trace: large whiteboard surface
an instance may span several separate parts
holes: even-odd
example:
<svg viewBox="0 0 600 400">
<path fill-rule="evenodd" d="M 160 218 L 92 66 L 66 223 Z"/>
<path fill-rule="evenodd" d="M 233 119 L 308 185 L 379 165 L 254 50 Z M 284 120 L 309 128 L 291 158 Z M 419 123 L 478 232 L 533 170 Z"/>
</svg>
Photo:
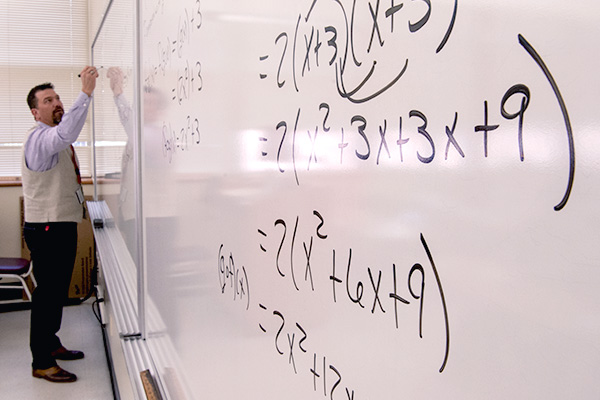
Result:
<svg viewBox="0 0 600 400">
<path fill-rule="evenodd" d="M 125 242 L 127 252 L 126 257 L 137 264 L 137 256 L 136 207 L 137 203 L 134 176 L 135 167 L 133 158 L 134 148 L 135 112 L 133 108 L 134 96 L 133 76 L 134 72 L 134 45 L 135 29 L 133 12 L 134 4 L 132 0 L 119 0 L 106 3 L 103 9 L 105 13 L 93 47 L 93 61 L 100 71 L 94 95 L 95 172 L 99 182 L 96 188 L 99 199 L 106 201 Z"/>
<path fill-rule="evenodd" d="M 143 157 L 143 198 L 149 309 L 147 340 L 160 371 L 162 384 L 173 398 L 246 399 L 416 399 L 599 398 L 596 367 L 600 361 L 599 232 L 600 166 L 598 49 L 600 5 L 592 1 L 388 1 L 312 0 L 298 1 L 144 0 L 142 38 L 144 98 Z"/>
</svg>

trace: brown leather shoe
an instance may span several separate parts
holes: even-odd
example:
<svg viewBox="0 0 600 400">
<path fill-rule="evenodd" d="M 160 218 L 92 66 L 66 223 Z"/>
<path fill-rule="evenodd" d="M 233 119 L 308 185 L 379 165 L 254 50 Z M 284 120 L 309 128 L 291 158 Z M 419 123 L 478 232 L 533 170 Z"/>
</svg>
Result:
<svg viewBox="0 0 600 400">
<path fill-rule="evenodd" d="M 41 378 L 47 380 L 51 382 L 57 382 L 62 383 L 75 382 L 77 379 L 76 375 L 69 372 L 63 369 L 58 366 L 54 366 L 47 369 L 33 369 L 32 374 L 33 377 Z"/>
<path fill-rule="evenodd" d="M 72 350 L 68 350 L 63 346 L 60 347 L 60 348 L 52 352 L 51 351 L 51 356 L 59 360 L 75 360 L 84 358 L 84 353 L 81 351 Z"/>
</svg>

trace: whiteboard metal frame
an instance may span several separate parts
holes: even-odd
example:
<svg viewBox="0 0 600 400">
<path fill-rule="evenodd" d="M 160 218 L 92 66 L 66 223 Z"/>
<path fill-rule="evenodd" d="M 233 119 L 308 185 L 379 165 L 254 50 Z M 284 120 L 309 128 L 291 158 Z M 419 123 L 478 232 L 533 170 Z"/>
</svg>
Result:
<svg viewBox="0 0 600 400">
<path fill-rule="evenodd" d="M 131 371 L 152 368 L 156 371 L 153 360 L 147 349 L 145 340 L 146 336 L 146 303 L 145 299 L 146 289 L 146 264 L 144 254 L 144 232 L 145 226 L 143 217 L 142 198 L 142 162 L 141 151 L 142 141 L 141 130 L 143 114 L 140 97 L 142 92 L 141 81 L 141 31 L 142 27 L 141 20 L 141 0 L 133 1 L 134 9 L 134 85 L 133 110 L 135 114 L 133 130 L 134 165 L 135 170 L 134 179 L 134 189 L 136 212 L 136 246 L 135 250 L 138 262 L 136 270 L 137 299 L 137 316 L 134 310 L 130 310 L 131 318 L 137 320 L 124 325 L 131 327 L 132 323 L 138 327 L 137 331 L 124 336 L 122 345 L 125 355 L 126 361 L 130 368 L 130 379 L 137 392 L 138 398 L 143 398 L 140 377 Z M 98 201 L 98 179 L 96 165 L 96 125 L 94 105 L 92 101 L 92 145 L 94 201 Z M 109 1 L 91 46 L 91 62 L 94 66 L 94 57 L 95 47 L 99 38 L 114 1 Z M 125 305 L 113 304 L 117 308 L 121 308 Z M 121 318 L 120 322 L 124 323 Z"/>
<path fill-rule="evenodd" d="M 94 102 L 92 99 L 92 147 L 93 181 L 94 195 L 93 197 L 94 201 L 98 201 L 97 188 L 97 173 L 96 150 L 95 143 L 96 139 L 95 130 L 95 111 Z M 91 64 L 94 65 L 94 52 L 95 46 L 114 1 L 115 0 L 109 0 L 105 11 L 91 46 Z"/>
</svg>

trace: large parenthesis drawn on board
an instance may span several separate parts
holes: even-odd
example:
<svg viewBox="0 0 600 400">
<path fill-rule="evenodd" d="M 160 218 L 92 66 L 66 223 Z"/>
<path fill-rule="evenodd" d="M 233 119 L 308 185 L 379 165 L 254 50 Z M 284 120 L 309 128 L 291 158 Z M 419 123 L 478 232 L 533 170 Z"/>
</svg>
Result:
<svg viewBox="0 0 600 400">
<path fill-rule="evenodd" d="M 569 165 L 569 178 L 566 191 L 561 201 L 554 208 L 555 211 L 559 211 L 564 208 L 568 200 L 573 185 L 575 170 L 575 157 L 574 140 L 572 128 L 566 105 L 556 82 L 541 57 L 528 41 L 519 33 L 518 38 L 519 42 L 536 62 L 541 69 L 548 80 L 553 90 L 559 104 L 565 123 L 568 138 L 569 150 L 569 156 L 570 160 Z"/>
<path fill-rule="evenodd" d="M 453 15 L 452 15 L 450 24 L 446 32 L 442 41 L 436 50 L 436 53 L 439 53 L 443 48 L 446 44 L 449 38 L 454 26 L 456 19 L 458 7 L 458 0 L 455 0 L 454 5 Z"/>
<path fill-rule="evenodd" d="M 437 269 L 434 262 L 432 254 L 426 241 L 423 234 L 421 232 L 420 239 L 429 260 L 436 279 L 440 296 L 442 303 L 444 314 L 445 325 L 446 335 L 446 342 L 444 359 L 440 368 L 439 373 L 443 372 L 447 364 L 449 356 L 450 344 L 450 331 L 449 320 L 446 301 L 440 277 Z"/>
<path fill-rule="evenodd" d="M 341 97 L 357 104 L 366 102 L 380 95 L 385 92 L 397 83 L 400 78 L 404 75 L 408 67 L 408 59 L 405 60 L 404 65 L 396 76 L 386 85 L 372 94 L 359 98 L 353 96 L 361 90 L 374 74 L 377 62 L 373 61 L 371 68 L 363 80 L 352 90 L 348 92 L 345 87 L 343 77 L 348 56 L 349 45 L 353 42 L 354 20 L 356 0 L 353 0 L 351 21 L 349 26 L 347 13 L 343 5 L 340 0 L 332 0 L 340 6 L 344 17 L 347 38 L 343 57 L 340 57 L 340 60 L 336 62 L 336 80 L 338 92 Z M 456 19 L 458 7 L 458 0 L 455 0 L 453 12 L 449 26 L 445 33 L 443 38 L 436 50 L 437 54 L 442 50 L 448 41 L 453 29 Z M 410 31 L 414 32 L 424 25 L 429 18 L 431 9 L 431 4 L 430 0 L 423 0 L 429 7 L 429 11 L 421 20 L 414 24 L 409 23 Z M 305 19 L 307 22 L 318 0 L 313 0 Z M 358 61 L 354 52 L 353 44 L 351 47 L 353 60 L 356 66 L 360 66 L 362 63 Z M 402 7 L 402 3 L 392 8 L 398 9 Z M 389 16 L 389 9 L 386 13 L 386 17 Z"/>
</svg>

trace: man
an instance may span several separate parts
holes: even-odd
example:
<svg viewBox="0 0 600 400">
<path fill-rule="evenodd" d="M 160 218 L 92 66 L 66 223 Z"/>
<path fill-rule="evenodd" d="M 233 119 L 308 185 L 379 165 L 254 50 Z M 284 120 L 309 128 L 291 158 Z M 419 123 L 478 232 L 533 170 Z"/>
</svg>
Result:
<svg viewBox="0 0 600 400">
<path fill-rule="evenodd" d="M 39 85 L 31 90 L 26 100 L 37 123 L 26 135 L 22 165 L 22 180 L 25 210 L 24 237 L 30 252 L 37 286 L 33 294 L 30 333 L 30 346 L 33 358 L 31 375 L 53 382 L 75 382 L 77 376 L 59 367 L 56 360 L 72 360 L 84 358 L 83 352 L 66 350 L 57 335 L 61 324 L 63 306 L 66 302 L 77 249 L 77 224 L 83 217 L 83 194 L 77 158 L 72 145 L 77 139 L 84 125 L 98 74 L 96 68 L 88 66 L 81 71 L 82 90 L 69 112 L 65 114 L 61 100 L 50 83 Z"/>
</svg>

